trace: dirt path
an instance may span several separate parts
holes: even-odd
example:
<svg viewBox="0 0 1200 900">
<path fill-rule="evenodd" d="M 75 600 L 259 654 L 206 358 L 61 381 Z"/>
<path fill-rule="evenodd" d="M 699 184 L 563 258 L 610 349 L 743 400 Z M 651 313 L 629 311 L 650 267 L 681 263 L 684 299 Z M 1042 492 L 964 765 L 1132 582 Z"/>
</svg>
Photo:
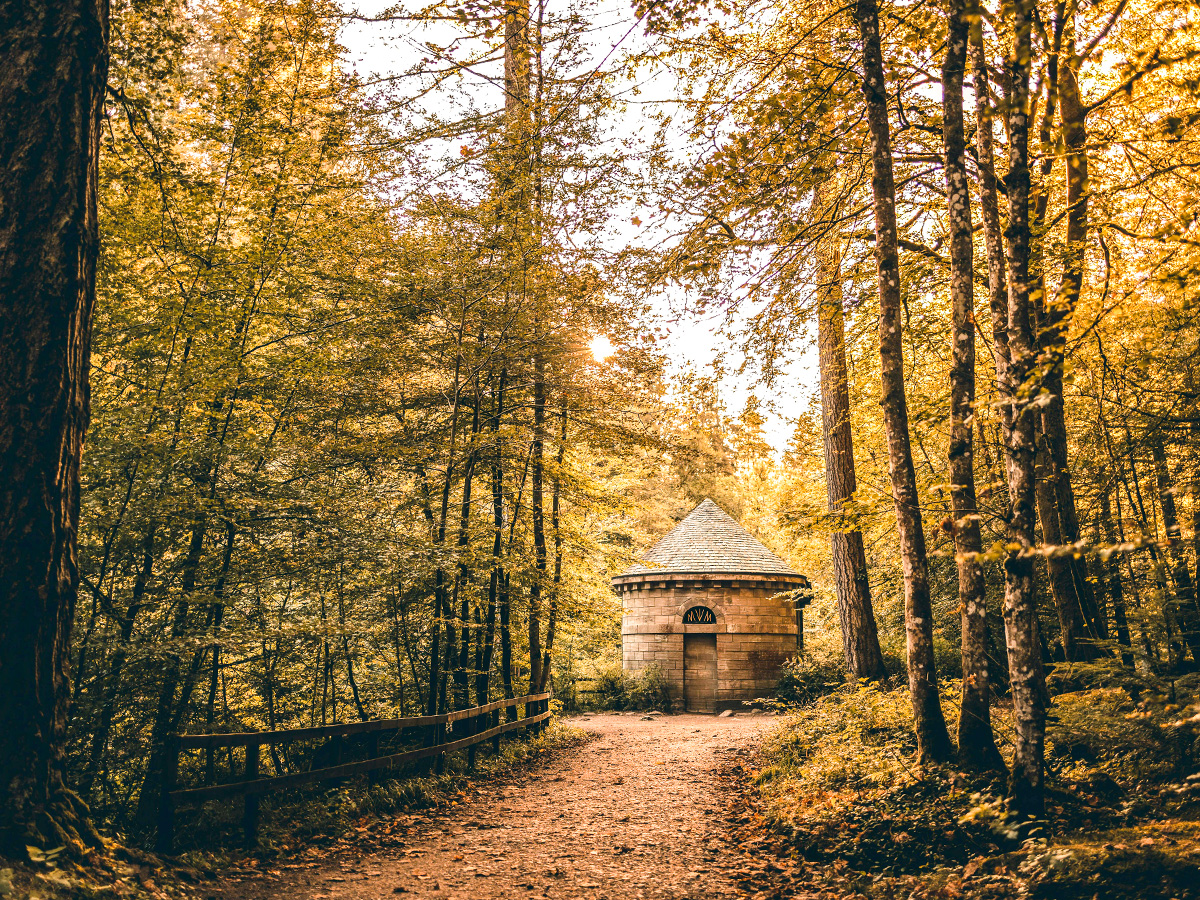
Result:
<svg viewBox="0 0 1200 900">
<path fill-rule="evenodd" d="M 639 714 L 585 716 L 571 721 L 597 738 L 564 754 L 562 758 L 511 783 L 484 786 L 469 803 L 410 828 L 396 847 L 290 871 L 284 866 L 229 884 L 215 896 L 253 900 L 257 898 L 306 898 L 310 900 L 372 900 L 387 897 L 487 900 L 503 898 L 672 898 L 719 900 L 742 897 L 732 878 L 737 856 L 726 847 L 720 782 L 712 776 L 725 764 L 748 751 L 769 719 L 759 716 L 719 717 L 684 715 L 643 720 Z"/>
</svg>

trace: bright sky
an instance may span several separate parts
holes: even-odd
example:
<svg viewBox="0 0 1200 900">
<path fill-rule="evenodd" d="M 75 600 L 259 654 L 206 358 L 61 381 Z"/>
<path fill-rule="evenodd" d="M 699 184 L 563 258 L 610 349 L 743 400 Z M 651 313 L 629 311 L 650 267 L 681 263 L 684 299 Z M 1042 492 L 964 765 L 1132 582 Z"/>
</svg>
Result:
<svg viewBox="0 0 1200 900">
<path fill-rule="evenodd" d="M 818 386 L 815 347 L 798 348 L 784 368 L 784 376 L 770 389 L 754 385 L 750 377 L 735 374 L 743 360 L 733 340 L 718 332 L 722 323 L 719 315 L 702 320 L 682 315 L 675 308 L 683 297 L 655 299 L 655 308 L 660 318 L 673 321 L 662 347 L 676 372 L 691 369 L 706 375 L 719 355 L 724 357 L 725 374 L 721 382 L 721 395 L 731 415 L 740 412 L 750 392 L 758 393 L 766 418 L 766 437 L 778 453 L 784 449 L 793 431 L 794 421 Z M 431 26 L 402 23 L 352 23 L 342 34 L 352 63 L 363 76 L 384 77 L 398 73 L 430 54 L 423 41 L 446 45 L 462 32 L 450 23 Z M 589 68 L 604 65 L 610 69 L 645 40 L 629 0 L 593 0 L 589 17 L 593 25 L 587 37 L 591 58 Z M 655 131 L 648 114 L 661 102 L 676 94 L 670 74 L 640 71 L 636 85 L 627 80 L 619 87 L 627 102 L 624 117 L 612 123 L 612 141 L 649 139 Z M 499 61 L 463 72 L 462 91 L 478 109 L 496 109 L 502 104 Z M 636 209 L 614 211 L 610 227 L 612 246 L 657 244 L 664 236 L 651 227 L 633 225 Z M 466 100 L 441 95 L 429 97 L 428 107 L 443 115 Z M 357 11 L 364 16 L 376 15 L 390 5 L 382 0 L 360 0 Z M 691 150 L 680 141 L 673 151 L 685 160 Z M 567 0 L 547 0 L 548 9 L 566 5 Z M 466 59 L 465 51 L 456 57 Z"/>
</svg>

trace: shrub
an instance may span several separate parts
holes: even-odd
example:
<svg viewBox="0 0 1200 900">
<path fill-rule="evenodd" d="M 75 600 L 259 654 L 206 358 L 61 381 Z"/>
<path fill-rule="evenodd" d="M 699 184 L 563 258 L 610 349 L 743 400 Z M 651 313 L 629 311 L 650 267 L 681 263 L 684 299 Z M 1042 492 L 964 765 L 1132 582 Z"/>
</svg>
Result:
<svg viewBox="0 0 1200 900">
<path fill-rule="evenodd" d="M 763 755 L 773 763 L 768 779 L 783 776 L 790 784 L 777 799 L 785 805 L 821 798 L 831 791 L 868 789 L 907 780 L 912 772 L 908 757 L 915 745 L 911 729 L 911 707 L 905 690 L 884 691 L 874 685 L 844 686 L 785 718 L 763 741 Z"/>
<path fill-rule="evenodd" d="M 1063 693 L 1054 699 L 1047 731 L 1048 755 L 1063 768 L 1063 774 L 1076 775 L 1093 766 L 1121 779 L 1164 778 L 1177 769 L 1181 762 L 1176 734 L 1168 726 L 1174 715 L 1174 706 L 1169 712 L 1160 710 L 1150 702 L 1135 704 L 1124 690 L 1112 688 Z"/>
<path fill-rule="evenodd" d="M 790 658 L 783 668 L 775 689 L 775 698 L 779 701 L 793 705 L 807 705 L 822 697 L 832 693 L 845 685 L 845 677 L 844 668 L 840 661 L 825 659 L 819 660 L 807 655 Z"/>
<path fill-rule="evenodd" d="M 592 682 L 592 700 L 589 705 L 599 709 L 625 710 L 648 709 L 669 709 L 671 702 L 669 683 L 663 670 L 655 663 L 635 673 L 628 673 L 618 666 L 612 665 L 600 670 Z"/>
<path fill-rule="evenodd" d="M 628 709 L 670 709 L 671 701 L 668 681 L 664 672 L 656 663 L 644 668 L 629 679 Z"/>
</svg>

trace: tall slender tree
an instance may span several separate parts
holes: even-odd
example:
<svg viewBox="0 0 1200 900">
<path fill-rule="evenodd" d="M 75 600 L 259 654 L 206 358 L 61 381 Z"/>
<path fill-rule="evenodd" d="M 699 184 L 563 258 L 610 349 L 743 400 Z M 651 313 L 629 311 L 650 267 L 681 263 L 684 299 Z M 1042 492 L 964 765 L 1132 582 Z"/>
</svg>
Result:
<svg viewBox="0 0 1200 900">
<path fill-rule="evenodd" d="M 965 135 L 962 97 L 970 23 L 973 11 L 966 0 L 950 0 L 948 11 L 948 34 L 942 74 L 943 96 L 943 132 L 950 240 L 950 295 L 952 310 L 952 340 L 949 472 L 962 625 L 963 688 L 957 732 L 960 758 L 977 767 L 1000 770 L 1003 766 L 991 729 L 986 610 L 986 584 L 979 556 L 982 546 L 976 498 L 973 455 L 975 383 L 975 368 L 972 217 L 965 159 Z"/>
<path fill-rule="evenodd" d="M 1007 332 L 1011 357 L 1007 377 L 1012 406 L 1011 423 L 1006 446 L 1010 505 L 1007 533 L 1010 548 L 1005 563 L 1006 581 L 1004 613 L 1016 735 L 1008 788 L 1018 815 L 1040 816 L 1044 808 L 1044 751 L 1047 696 L 1038 627 L 1034 579 L 1035 511 L 1035 430 L 1041 392 L 1036 363 L 1037 348 L 1031 324 L 1030 275 L 1030 184 L 1029 145 L 1031 37 L 1035 7 L 1032 0 L 1018 0 L 1010 9 L 1012 44 L 1006 66 L 1009 91 L 1006 101 L 1009 141 L 1007 256 L 1008 304 Z"/>
<path fill-rule="evenodd" d="M 836 219 L 825 197 L 828 192 L 823 181 L 818 181 L 814 192 L 818 214 L 830 221 L 827 232 L 819 238 L 816 250 L 817 268 L 817 312 L 823 439 L 828 508 L 832 515 L 844 516 L 846 503 L 857 489 L 850 415 L 849 380 L 845 346 L 841 256 L 837 233 L 832 223 Z M 852 679 L 877 680 L 886 675 L 871 598 L 862 532 L 856 527 L 838 528 L 831 536 L 831 549 L 846 668 Z"/>
<path fill-rule="evenodd" d="M 875 249 L 878 294 L 880 299 L 879 336 L 883 409 L 890 472 L 905 584 L 905 619 L 908 674 L 920 760 L 927 762 L 944 761 L 952 755 L 952 746 L 940 704 L 933 649 L 933 622 L 926 547 L 910 440 L 903 355 L 901 282 L 891 142 L 877 2 L 873 0 L 857 0 L 854 12 L 862 43 L 863 89 L 871 138 L 872 184 L 876 244 Z"/>
</svg>

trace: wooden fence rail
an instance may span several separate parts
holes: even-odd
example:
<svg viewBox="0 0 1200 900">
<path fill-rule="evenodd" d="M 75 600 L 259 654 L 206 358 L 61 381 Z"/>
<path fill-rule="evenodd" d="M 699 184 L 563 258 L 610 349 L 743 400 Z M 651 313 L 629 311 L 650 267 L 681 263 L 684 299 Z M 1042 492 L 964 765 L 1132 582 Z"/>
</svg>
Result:
<svg viewBox="0 0 1200 900">
<path fill-rule="evenodd" d="M 157 839 L 158 852 L 170 852 L 173 846 L 176 807 L 182 804 L 240 795 L 244 797 L 243 829 L 247 846 L 257 842 L 259 796 L 300 784 L 349 777 L 428 759 L 439 774 L 444 771 L 446 754 L 465 749 L 468 753 L 468 770 L 474 770 L 477 745 L 491 740 L 494 753 L 499 753 L 502 735 L 517 729 L 544 729 L 550 716 L 548 692 L 495 701 L 485 705 L 444 714 L 264 732 L 176 735 L 168 755 L 160 805 Z M 179 788 L 179 758 L 187 750 L 245 747 L 244 780 L 228 783 L 187 788 Z M 304 771 L 265 777 L 259 777 L 260 747 L 327 738 L 334 747 L 337 764 Z M 380 756 L 378 752 L 379 735 L 421 729 L 423 747 Z M 341 764 L 341 741 L 347 736 L 368 734 L 368 758 Z M 501 722 L 502 710 L 524 707 L 524 717 Z M 447 739 L 455 730 L 467 732 L 463 738 Z"/>
</svg>

